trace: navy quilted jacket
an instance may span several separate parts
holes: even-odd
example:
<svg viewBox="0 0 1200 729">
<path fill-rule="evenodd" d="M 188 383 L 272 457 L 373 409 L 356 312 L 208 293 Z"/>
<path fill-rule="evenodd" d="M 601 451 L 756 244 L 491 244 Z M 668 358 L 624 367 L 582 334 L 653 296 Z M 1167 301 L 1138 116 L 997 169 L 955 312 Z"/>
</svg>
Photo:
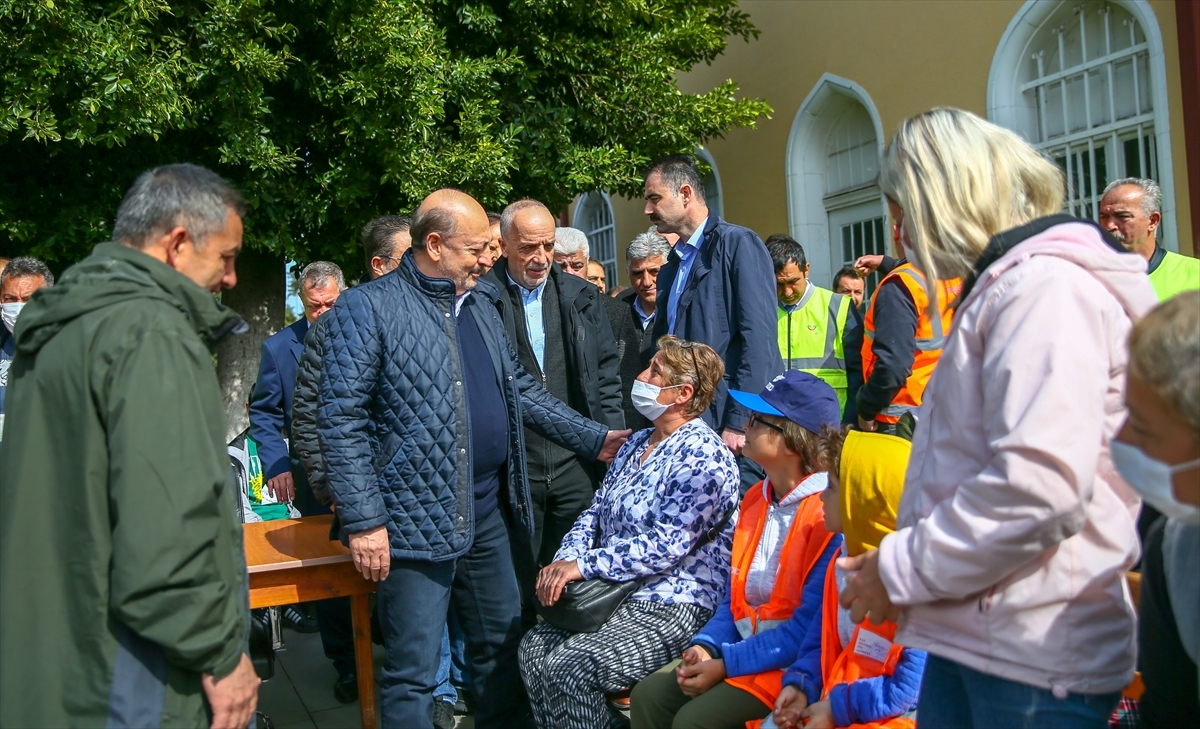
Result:
<svg viewBox="0 0 1200 729">
<path fill-rule="evenodd" d="M 474 520 L 470 426 L 454 312 L 455 288 L 448 279 L 431 279 L 419 271 L 409 251 L 394 272 L 344 292 L 328 315 L 319 399 L 318 434 L 342 536 L 387 525 L 393 559 L 442 560 L 462 555 L 473 542 Z M 609 428 L 581 416 L 550 395 L 521 368 L 494 305 L 499 292 L 484 280 L 462 304 L 471 310 L 482 333 L 506 399 L 510 455 L 500 498 L 515 544 L 532 548 L 532 510 L 524 459 L 523 424 L 584 457 L 595 458 L 602 446 Z"/>
</svg>

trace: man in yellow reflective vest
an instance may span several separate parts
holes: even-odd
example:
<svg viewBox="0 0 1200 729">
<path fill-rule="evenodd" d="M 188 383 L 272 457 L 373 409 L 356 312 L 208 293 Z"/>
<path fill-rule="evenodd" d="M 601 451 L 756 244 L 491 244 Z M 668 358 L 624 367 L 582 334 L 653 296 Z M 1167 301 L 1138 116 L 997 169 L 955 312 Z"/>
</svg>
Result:
<svg viewBox="0 0 1200 729">
<path fill-rule="evenodd" d="M 1200 259 L 1168 251 L 1157 244 L 1157 234 L 1161 219 L 1161 189 L 1153 179 L 1129 177 L 1113 181 L 1106 188 L 1099 207 L 1100 225 L 1111 234 L 1126 249 L 1146 259 L 1149 279 L 1160 301 L 1165 301 L 1184 291 L 1200 289 Z"/>
<path fill-rule="evenodd" d="M 766 243 L 773 262 L 777 285 L 778 306 L 777 310 L 779 347 L 786 370 L 798 370 L 811 373 L 829 384 L 836 393 L 843 422 L 854 423 L 856 418 L 855 402 L 858 389 L 862 382 L 861 352 L 862 336 L 862 319 L 851 298 L 817 286 L 808 279 L 810 268 L 801 245 L 789 236 L 776 234 L 768 238 Z"/>
</svg>

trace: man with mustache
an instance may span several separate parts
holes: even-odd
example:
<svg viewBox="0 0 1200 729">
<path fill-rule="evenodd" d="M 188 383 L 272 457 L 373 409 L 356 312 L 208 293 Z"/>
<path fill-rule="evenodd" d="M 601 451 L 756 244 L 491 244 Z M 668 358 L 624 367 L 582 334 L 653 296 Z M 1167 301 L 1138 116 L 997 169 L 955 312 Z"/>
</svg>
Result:
<svg viewBox="0 0 1200 729">
<path fill-rule="evenodd" d="M 501 240 L 505 254 L 486 277 L 503 292 L 496 304 L 522 366 L 554 396 L 582 415 L 619 430 L 625 427 L 621 400 L 620 359 L 600 293 L 582 277 L 567 274 L 554 260 L 556 232 L 554 216 L 541 202 L 523 199 L 508 206 L 501 216 Z M 550 563 L 562 540 L 578 516 L 590 504 L 602 474 L 591 459 L 582 458 L 526 428 L 525 440 L 535 524 L 535 555 L 543 566 Z"/>
<path fill-rule="evenodd" d="M 1161 301 L 1165 301 L 1184 291 L 1200 289 L 1200 260 L 1169 251 L 1158 245 L 1156 238 L 1161 219 L 1161 189 L 1153 179 L 1129 177 L 1113 181 L 1106 188 L 1100 204 L 1100 225 L 1106 230 L 1126 249 L 1143 257 L 1147 262 L 1147 272 L 1152 286 Z"/>
</svg>

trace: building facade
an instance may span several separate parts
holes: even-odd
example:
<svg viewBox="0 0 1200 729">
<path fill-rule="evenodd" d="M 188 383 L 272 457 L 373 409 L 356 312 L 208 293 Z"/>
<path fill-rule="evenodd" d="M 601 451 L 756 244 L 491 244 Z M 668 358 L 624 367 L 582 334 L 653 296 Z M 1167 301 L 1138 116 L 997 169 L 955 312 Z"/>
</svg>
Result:
<svg viewBox="0 0 1200 729">
<path fill-rule="evenodd" d="M 1196 59 L 1194 16 L 1163 0 L 993 0 L 989 2 L 943 2 L 939 0 L 790 1 L 742 0 L 761 36 L 750 43 L 733 42 L 719 60 L 680 77 L 683 92 L 703 92 L 732 77 L 746 96 L 767 98 L 775 113 L 752 129 L 739 129 L 697 151 L 714 166 L 706 185 L 711 207 L 728 220 L 754 229 L 762 237 L 786 231 L 804 245 L 816 284 L 829 286 L 834 272 L 859 255 L 886 251 L 887 210 L 874 183 L 883 146 L 904 118 L 940 105 L 967 109 L 1015 131 L 1058 162 L 1068 175 L 1070 211 L 1095 220 L 1100 195 L 1110 179 L 1144 175 L 1158 180 L 1164 192 L 1161 245 L 1195 256 L 1192 194 L 1186 149 L 1197 144 L 1200 119 L 1185 127 L 1185 110 L 1194 115 L 1200 88 L 1184 93 L 1184 80 Z M 632 237 L 649 226 L 640 202 L 596 192 L 580 197 L 568 212 L 572 224 L 592 235 L 592 253 L 609 267 L 609 280 L 627 284 L 623 251 Z M 1192 159 L 1192 180 L 1200 160 Z"/>
</svg>

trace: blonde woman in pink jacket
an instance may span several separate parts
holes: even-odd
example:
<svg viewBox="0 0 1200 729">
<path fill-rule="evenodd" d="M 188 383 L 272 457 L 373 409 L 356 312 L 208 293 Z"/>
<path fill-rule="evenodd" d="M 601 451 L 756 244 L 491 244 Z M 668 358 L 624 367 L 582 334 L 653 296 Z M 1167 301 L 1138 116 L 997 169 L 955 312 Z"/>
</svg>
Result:
<svg viewBox="0 0 1200 729">
<path fill-rule="evenodd" d="M 877 551 L 843 561 L 843 568 L 858 570 L 840 597 L 855 619 L 900 619 L 899 643 L 929 652 L 917 714 L 922 729 L 986 727 L 1105 727 L 1123 687 L 1133 678 L 1136 654 L 1135 612 L 1124 576 L 1139 554 L 1136 519 L 1141 502 L 1113 469 L 1108 443 L 1124 419 L 1125 344 L 1133 321 L 1156 304 L 1142 258 L 1126 253 L 1095 224 L 1062 214 L 1065 186 L 1062 171 L 1014 134 L 964 111 L 942 108 L 906 120 L 883 155 L 879 183 L 900 226 L 905 255 L 931 280 L 964 277 L 965 284 L 944 349 L 921 406 L 896 532 L 885 538 Z"/>
</svg>

